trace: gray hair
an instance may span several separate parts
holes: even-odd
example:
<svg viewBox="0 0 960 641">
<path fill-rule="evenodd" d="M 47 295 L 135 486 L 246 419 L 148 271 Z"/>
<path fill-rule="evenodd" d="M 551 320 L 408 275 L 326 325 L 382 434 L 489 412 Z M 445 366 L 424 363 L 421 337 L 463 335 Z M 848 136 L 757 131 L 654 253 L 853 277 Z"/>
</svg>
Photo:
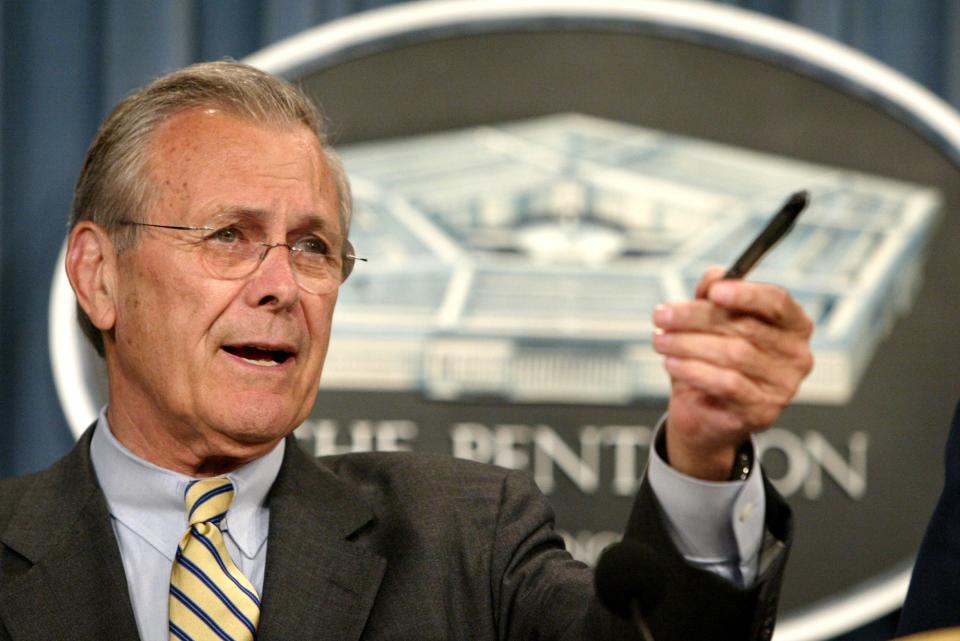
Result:
<svg viewBox="0 0 960 641">
<path fill-rule="evenodd" d="M 122 224 L 129 220 L 131 212 L 145 212 L 154 196 L 148 165 L 148 148 L 155 132 L 168 119 L 188 109 L 199 107 L 216 107 L 256 123 L 280 127 L 303 124 L 316 135 L 336 183 L 341 231 L 344 237 L 348 235 L 352 204 L 349 184 L 341 163 L 334 151 L 329 147 L 322 117 L 312 102 L 301 90 L 284 80 L 247 65 L 232 61 L 220 61 L 192 65 L 157 79 L 121 101 L 102 123 L 90 148 L 76 183 L 70 217 L 70 229 L 81 221 L 89 220 L 106 229 L 118 254 L 136 245 L 139 228 Z M 104 355 L 103 337 L 78 304 L 78 321 L 82 330 L 100 355 Z"/>
</svg>

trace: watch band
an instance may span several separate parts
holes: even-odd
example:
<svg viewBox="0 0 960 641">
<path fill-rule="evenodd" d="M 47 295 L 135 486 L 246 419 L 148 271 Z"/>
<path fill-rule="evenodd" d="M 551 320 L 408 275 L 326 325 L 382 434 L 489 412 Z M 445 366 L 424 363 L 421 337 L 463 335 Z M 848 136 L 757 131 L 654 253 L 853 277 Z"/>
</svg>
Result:
<svg viewBox="0 0 960 641">
<path fill-rule="evenodd" d="M 748 439 L 736 451 L 734 462 L 729 479 L 731 481 L 744 481 L 748 478 L 753 466 L 754 452 L 752 442 Z"/>
<path fill-rule="evenodd" d="M 740 445 L 735 454 L 734 462 L 729 476 L 727 481 L 744 481 L 748 478 L 753 466 L 754 458 L 754 450 L 752 442 L 750 438 Z M 654 444 L 657 453 L 661 458 L 665 462 L 669 465 L 669 459 L 667 454 L 666 441 L 666 429 L 661 429 Z"/>
</svg>

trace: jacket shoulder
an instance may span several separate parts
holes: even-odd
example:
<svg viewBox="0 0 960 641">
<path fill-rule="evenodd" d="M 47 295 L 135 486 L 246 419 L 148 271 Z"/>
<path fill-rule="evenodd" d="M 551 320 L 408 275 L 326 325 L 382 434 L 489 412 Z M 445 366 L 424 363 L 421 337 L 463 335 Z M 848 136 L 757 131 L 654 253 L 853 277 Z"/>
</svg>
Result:
<svg viewBox="0 0 960 641">
<path fill-rule="evenodd" d="M 528 474 L 491 465 L 454 458 L 448 455 L 417 452 L 382 452 L 346 454 L 320 458 L 317 462 L 341 480 L 359 491 L 379 515 L 403 515 L 414 520 L 426 518 L 434 522 L 441 514 L 444 518 L 492 526 L 506 501 L 546 502 Z"/>
<path fill-rule="evenodd" d="M 374 485 L 388 487 L 413 489 L 420 488 L 431 490 L 441 487 L 447 492 L 457 493 L 458 488 L 473 492 L 488 486 L 500 486 L 507 477 L 521 473 L 492 465 L 457 458 L 442 454 L 419 452 L 368 452 L 319 457 L 317 462 L 343 480 L 364 487 Z"/>
<path fill-rule="evenodd" d="M 4 531 L 6 527 L 24 496 L 32 487 L 42 480 L 45 473 L 41 472 L 28 475 L 0 480 L 0 534 Z"/>
</svg>

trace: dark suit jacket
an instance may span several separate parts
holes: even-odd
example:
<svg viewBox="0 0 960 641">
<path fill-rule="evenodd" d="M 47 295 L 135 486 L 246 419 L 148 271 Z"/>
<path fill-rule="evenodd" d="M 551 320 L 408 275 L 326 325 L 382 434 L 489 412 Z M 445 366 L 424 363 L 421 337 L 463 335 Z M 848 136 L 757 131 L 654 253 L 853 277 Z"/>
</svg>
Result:
<svg viewBox="0 0 960 641">
<path fill-rule="evenodd" d="M 270 493 L 270 533 L 258 639 L 408 640 L 635 638 L 631 625 L 608 614 L 593 595 L 592 571 L 569 558 L 552 526 L 553 514 L 526 474 L 440 456 L 417 454 L 356 454 L 312 460 L 290 439 L 279 475 Z M 40 474 L 0 482 L 0 640 L 24 641 L 137 639 L 137 631 L 110 517 L 89 460 L 89 431 L 63 460 Z M 631 515 L 626 535 L 652 544 L 670 568 L 663 602 L 648 618 L 657 639 L 767 639 L 772 628 L 785 551 L 782 545 L 771 547 L 770 561 L 756 585 L 743 591 L 716 576 L 689 567 L 672 546 L 651 490 L 644 484 Z M 789 539 L 789 511 L 769 487 L 768 526 L 771 541 Z"/>
<path fill-rule="evenodd" d="M 907 597 L 901 615 L 898 631 L 898 636 L 922 631 L 947 627 L 960 626 L 960 404 L 958 404 L 953 420 L 945 451 L 945 481 L 943 491 L 927 529 L 914 568 Z"/>
</svg>

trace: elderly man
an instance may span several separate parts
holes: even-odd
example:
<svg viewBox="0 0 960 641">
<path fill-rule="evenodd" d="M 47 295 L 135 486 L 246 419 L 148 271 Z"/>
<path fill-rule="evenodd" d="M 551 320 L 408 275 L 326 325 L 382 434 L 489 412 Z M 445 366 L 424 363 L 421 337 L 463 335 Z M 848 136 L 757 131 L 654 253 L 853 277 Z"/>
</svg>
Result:
<svg viewBox="0 0 960 641">
<path fill-rule="evenodd" d="M 224 62 L 192 66 L 156 81 L 123 101 L 104 122 L 88 154 L 76 188 L 65 266 L 79 305 L 82 326 L 107 363 L 110 402 L 72 452 L 47 472 L 0 483 L 0 639 L 548 639 L 634 637 L 634 623 L 611 616 L 594 597 L 592 572 L 565 553 L 545 500 L 523 474 L 442 457 L 413 454 L 360 454 L 312 460 L 299 449 L 290 434 L 307 416 L 315 400 L 338 290 L 355 262 L 347 237 L 351 207 L 347 182 L 308 99 L 285 82 L 240 64 Z M 773 422 L 810 368 L 810 322 L 791 298 L 774 286 L 722 280 L 713 271 L 699 284 L 698 299 L 657 309 L 655 344 L 673 381 L 672 395 L 650 468 L 627 527 L 626 538 L 644 542 L 667 570 L 662 605 L 639 615 L 657 639 L 769 638 L 789 531 L 789 513 L 753 464 L 750 435 Z"/>
</svg>

